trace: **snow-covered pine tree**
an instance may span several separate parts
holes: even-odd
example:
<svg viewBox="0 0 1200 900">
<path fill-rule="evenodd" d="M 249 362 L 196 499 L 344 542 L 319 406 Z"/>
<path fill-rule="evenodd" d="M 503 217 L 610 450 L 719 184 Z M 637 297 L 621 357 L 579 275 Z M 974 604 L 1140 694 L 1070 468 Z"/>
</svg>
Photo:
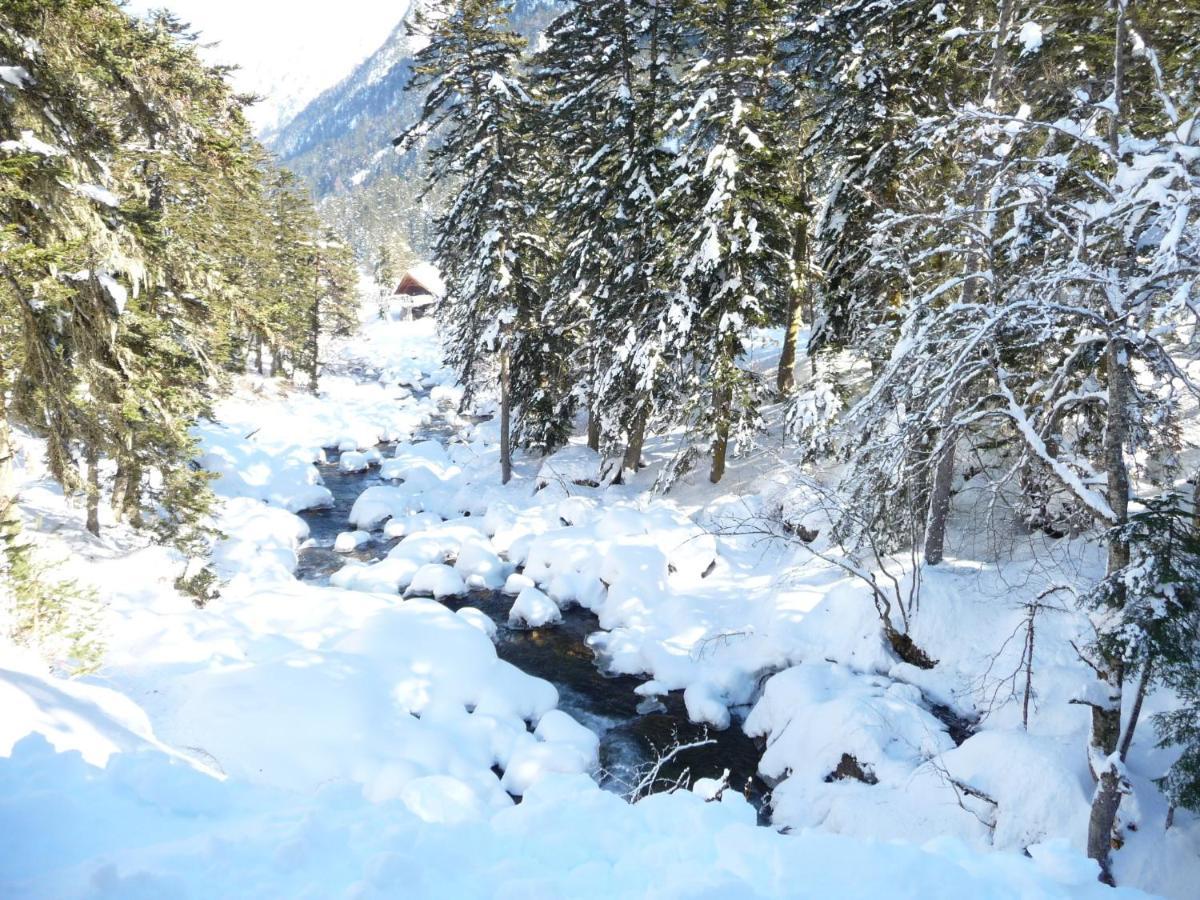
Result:
<svg viewBox="0 0 1200 900">
<path fill-rule="evenodd" d="M 545 125 L 562 159 L 554 183 L 555 225 L 564 232 L 564 247 L 551 287 L 549 308 L 562 321 L 575 323 L 575 370 L 589 373 L 581 389 L 590 412 L 589 443 L 595 448 L 621 448 L 623 470 L 637 470 L 643 442 L 658 394 L 662 357 L 651 311 L 665 304 L 664 287 L 653 262 L 662 254 L 669 213 L 659 202 L 673 153 L 662 144 L 673 71 L 682 53 L 676 0 L 604 0 L 570 6 L 547 30 L 546 45 L 537 58 L 538 79 L 547 95 Z"/>
<path fill-rule="evenodd" d="M 416 57 L 415 74 L 407 88 L 426 92 L 421 120 L 396 141 L 403 146 L 436 134 L 428 154 L 429 176 L 432 186 L 452 185 L 452 198 L 439 221 L 434 254 L 448 291 L 438 313 L 446 339 L 447 360 L 455 367 L 469 395 L 489 379 L 493 361 L 497 362 L 501 412 L 501 478 L 506 484 L 511 476 L 513 385 L 512 363 L 517 356 L 525 366 L 537 359 L 534 353 L 518 352 L 517 342 L 532 338 L 543 303 L 543 280 L 547 266 L 544 236 L 536 232 L 537 199 L 532 193 L 537 180 L 528 125 L 533 104 L 518 64 L 526 41 L 508 28 L 509 4 L 500 0 L 437 0 L 418 12 L 413 27 L 429 41 Z"/>
<path fill-rule="evenodd" d="M 697 4 L 687 8 L 688 25 L 695 33 L 698 57 L 680 77 L 670 128 L 680 148 L 671 170 L 671 182 L 660 201 L 671 210 L 674 226 L 666 263 L 674 289 L 667 308 L 655 310 L 663 355 L 672 375 L 670 390 L 677 398 L 676 415 L 704 437 L 713 454 L 709 479 L 716 484 L 724 474 L 729 443 L 745 442 L 757 425 L 762 384 L 741 362 L 748 331 L 787 307 L 792 291 L 792 224 L 789 205 L 790 154 L 776 143 L 781 115 L 775 100 L 786 5 L 772 0 L 724 0 L 715 4 Z"/>
<path fill-rule="evenodd" d="M 1087 597 L 1101 623 L 1096 645 L 1106 659 L 1120 660 L 1127 677 L 1137 677 L 1137 690 L 1115 752 L 1123 764 L 1128 753 L 1148 688 L 1158 683 L 1174 690 L 1180 705 L 1153 718 L 1162 745 L 1182 747 L 1182 752 L 1160 782 L 1172 805 L 1200 810 L 1200 534 L 1191 497 L 1169 490 L 1144 502 L 1110 538 L 1130 547 L 1130 563 L 1110 573 Z"/>
</svg>

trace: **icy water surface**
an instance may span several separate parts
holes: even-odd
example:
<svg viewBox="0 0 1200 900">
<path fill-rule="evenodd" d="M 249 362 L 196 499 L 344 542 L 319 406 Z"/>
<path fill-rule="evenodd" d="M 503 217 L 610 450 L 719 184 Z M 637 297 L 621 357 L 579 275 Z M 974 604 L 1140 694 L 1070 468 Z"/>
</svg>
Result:
<svg viewBox="0 0 1200 900">
<path fill-rule="evenodd" d="M 599 629 L 595 615 L 577 606 L 563 609 L 563 622 L 543 629 L 508 628 L 508 612 L 514 599 L 496 592 L 473 592 L 469 596 L 442 601 L 454 611 L 471 605 L 487 614 L 497 625 L 497 655 L 526 672 L 552 682 L 559 691 L 559 707 L 600 735 L 600 784 L 612 790 L 625 794 L 658 755 L 673 746 L 709 739 L 712 743 L 683 752 L 662 768 L 658 790 L 680 779 L 719 778 L 728 770 L 731 789 L 744 793 L 763 813 L 767 787 L 755 774 L 762 750 L 742 732 L 739 721 L 724 731 L 709 730 L 688 720 L 681 692 L 647 700 L 634 692 L 643 679 L 626 675 L 609 675 L 602 671 L 586 638 Z M 376 533 L 376 541 L 348 555 L 331 550 L 337 534 L 348 529 L 349 511 L 362 490 L 382 482 L 376 469 L 358 473 L 342 473 L 336 468 L 337 452 L 329 451 L 330 462 L 319 466 L 325 484 L 335 497 L 333 507 L 300 513 L 310 527 L 310 543 L 300 552 L 299 579 L 322 583 L 349 558 L 369 561 L 382 558 L 396 542 Z M 432 428 L 413 440 L 449 437 L 443 429 Z M 391 446 L 379 446 L 385 457 L 391 455 Z"/>
</svg>

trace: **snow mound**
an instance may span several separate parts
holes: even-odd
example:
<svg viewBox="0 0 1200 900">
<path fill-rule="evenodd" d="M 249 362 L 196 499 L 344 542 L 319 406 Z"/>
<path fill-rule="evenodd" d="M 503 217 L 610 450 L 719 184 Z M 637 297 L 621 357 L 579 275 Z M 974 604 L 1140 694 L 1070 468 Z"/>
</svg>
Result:
<svg viewBox="0 0 1200 900">
<path fill-rule="evenodd" d="M 518 595 L 509 613 L 509 622 L 513 624 L 523 624 L 534 629 L 561 620 L 561 612 L 557 604 L 544 593 L 535 587 L 526 587 Z"/>
</svg>

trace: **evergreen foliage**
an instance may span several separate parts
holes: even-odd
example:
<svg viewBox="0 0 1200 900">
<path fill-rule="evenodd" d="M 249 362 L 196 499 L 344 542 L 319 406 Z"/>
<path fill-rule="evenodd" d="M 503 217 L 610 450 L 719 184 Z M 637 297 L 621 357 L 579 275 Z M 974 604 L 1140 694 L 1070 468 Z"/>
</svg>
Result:
<svg viewBox="0 0 1200 900">
<path fill-rule="evenodd" d="M 315 386 L 320 334 L 346 330 L 357 318 L 352 260 L 339 242 L 322 232 L 308 197 L 286 173 L 276 173 L 245 123 L 245 99 L 233 93 L 223 70 L 200 62 L 189 27 L 164 11 L 136 20 L 111 0 L 13 0 L 0 15 L 0 319 L 0 510 L 13 633 L 51 647 L 49 632 L 82 635 L 67 613 L 75 590 L 48 583 L 22 541 L 13 498 L 11 426 L 19 425 L 45 440 L 49 473 L 86 505 L 88 530 L 100 534 L 102 504 L 193 558 L 205 556 L 211 535 L 205 523 L 212 500 L 207 475 L 191 463 L 197 451 L 192 428 L 231 374 L 245 371 L 251 347 L 268 347 L 276 370 L 299 364 Z M 187 585 L 205 585 L 211 578 L 188 578 Z"/>
<path fill-rule="evenodd" d="M 1196 801 L 1195 533 L 1171 498 L 1180 478 L 1180 410 L 1200 392 L 1189 369 L 1200 349 L 1200 133 L 1197 80 L 1200 15 L 1194 2 L 933 2 L 929 0 L 598 0 L 565 7 L 532 57 L 505 30 L 506 6 L 440 0 L 416 87 L 429 91 L 422 127 L 449 123 L 431 156 L 436 185 L 459 190 L 442 220 L 439 254 L 451 290 L 444 320 L 458 367 L 473 384 L 492 354 L 508 349 L 502 395 L 519 383 L 528 445 L 549 450 L 569 434 L 576 404 L 589 410 L 588 445 L 623 457 L 621 474 L 636 472 L 647 434 L 670 435 L 677 453 L 659 481 L 665 488 L 710 454 L 709 479 L 721 479 L 728 449 L 752 447 L 770 392 L 746 351 L 757 328 L 786 325 L 776 388 L 787 402 L 787 431 L 804 439 L 808 454 L 842 464 L 832 538 L 853 558 L 882 560 L 897 552 L 936 566 L 948 552 L 947 526 L 965 470 L 988 490 L 991 521 L 1052 538 L 1088 533 L 1105 546 L 1106 577 L 1085 595 L 1099 638 L 1081 651 L 1096 674 L 1088 758 L 1098 783 L 1087 842 L 1106 879 L 1121 793 L 1120 760 L 1138 722 L 1121 720 L 1131 679 L 1174 690 L 1180 705 L 1155 720 L 1164 739 L 1184 746 L 1184 756 L 1162 783 L 1176 804 Z M 895 605 L 880 605 L 882 632 L 923 659 Z M 802 314 L 809 331 L 808 381 L 795 386 L 795 349 Z M 487 235 L 503 236 L 503 260 L 521 281 L 505 279 Z M 482 151 L 492 133 L 517 150 L 506 157 Z M 481 85 L 508 84 L 503 110 Z"/>
</svg>

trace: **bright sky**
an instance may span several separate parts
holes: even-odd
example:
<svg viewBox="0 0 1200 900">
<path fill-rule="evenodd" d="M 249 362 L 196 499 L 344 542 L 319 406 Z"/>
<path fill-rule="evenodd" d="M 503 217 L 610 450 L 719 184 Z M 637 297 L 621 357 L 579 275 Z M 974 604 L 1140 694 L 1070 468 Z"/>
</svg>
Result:
<svg viewBox="0 0 1200 900">
<path fill-rule="evenodd" d="M 128 0 L 128 10 L 137 15 L 151 8 L 166 7 L 201 32 L 202 43 L 219 42 L 219 46 L 206 53 L 215 62 L 238 64 L 242 70 L 235 78 L 238 89 L 263 95 L 266 99 L 250 113 L 257 127 L 270 128 L 301 109 L 305 103 L 349 73 L 355 65 L 380 46 L 408 8 L 408 0 Z"/>
</svg>

